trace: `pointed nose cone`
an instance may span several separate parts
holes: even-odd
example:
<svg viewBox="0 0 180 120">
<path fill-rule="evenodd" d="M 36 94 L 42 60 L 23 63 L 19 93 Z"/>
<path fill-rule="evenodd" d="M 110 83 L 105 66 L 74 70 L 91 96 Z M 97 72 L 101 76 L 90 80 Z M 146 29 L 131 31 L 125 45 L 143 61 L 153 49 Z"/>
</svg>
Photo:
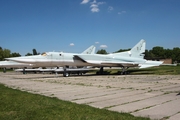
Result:
<svg viewBox="0 0 180 120">
<path fill-rule="evenodd" d="M 23 63 L 35 63 L 35 60 L 30 57 L 16 57 L 12 58 L 6 58 L 6 60 L 18 62 Z"/>
</svg>

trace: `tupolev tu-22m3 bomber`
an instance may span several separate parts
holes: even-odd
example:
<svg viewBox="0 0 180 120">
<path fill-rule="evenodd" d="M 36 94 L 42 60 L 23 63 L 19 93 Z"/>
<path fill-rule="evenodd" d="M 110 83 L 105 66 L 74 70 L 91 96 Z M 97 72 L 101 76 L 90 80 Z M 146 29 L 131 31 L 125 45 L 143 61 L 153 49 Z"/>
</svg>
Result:
<svg viewBox="0 0 180 120">
<path fill-rule="evenodd" d="M 102 74 L 103 72 L 103 67 L 120 67 L 123 69 L 122 70 L 121 74 L 125 74 L 127 69 L 130 67 L 134 67 L 145 68 L 154 66 L 158 66 L 163 63 L 160 61 L 149 61 L 145 59 L 144 58 L 145 47 L 146 43 L 145 40 L 140 40 L 131 50 L 123 52 L 107 54 L 108 55 L 92 54 L 85 54 L 67 53 L 61 52 L 57 53 L 53 53 L 49 52 L 36 56 L 19 57 L 9 58 L 5 58 L 12 61 L 14 61 L 24 63 L 28 63 L 38 65 L 40 66 L 43 65 L 54 67 L 62 67 L 64 68 L 64 72 L 63 76 L 65 77 L 70 75 L 69 74 L 66 70 L 67 67 L 68 69 L 68 66 L 89 66 L 100 67 L 100 69 L 99 73 Z"/>
</svg>

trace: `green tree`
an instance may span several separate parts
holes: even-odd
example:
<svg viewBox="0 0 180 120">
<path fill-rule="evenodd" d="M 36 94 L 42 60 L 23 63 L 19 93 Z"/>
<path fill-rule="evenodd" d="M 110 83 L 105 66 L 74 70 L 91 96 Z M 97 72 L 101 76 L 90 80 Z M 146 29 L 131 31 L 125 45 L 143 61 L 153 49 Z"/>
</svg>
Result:
<svg viewBox="0 0 180 120">
<path fill-rule="evenodd" d="M 153 47 L 152 52 L 155 56 L 155 57 L 164 58 L 164 48 L 159 46 L 155 46 L 157 47 Z"/>
<path fill-rule="evenodd" d="M 173 54 L 172 59 L 174 63 L 175 61 L 179 63 L 180 63 L 180 48 L 176 47 L 174 48 L 173 48 L 172 52 Z"/>
<path fill-rule="evenodd" d="M 3 49 L 1 47 L 0 52 L 0 61 L 4 60 L 3 59 Z"/>
<path fill-rule="evenodd" d="M 150 58 L 149 51 L 147 50 L 145 50 L 145 58 L 148 59 Z"/>
<path fill-rule="evenodd" d="M 98 49 L 97 54 L 108 54 L 105 49 L 100 49 L 102 50 L 99 50 Z"/>
<path fill-rule="evenodd" d="M 32 56 L 32 54 L 30 53 L 28 53 L 24 56 Z"/>
<path fill-rule="evenodd" d="M 0 60 L 3 61 L 5 59 L 3 58 L 7 58 L 11 57 L 11 51 L 8 49 L 3 49 L 1 46 L 0 49 Z"/>
<path fill-rule="evenodd" d="M 22 56 L 18 53 L 14 52 L 15 53 L 11 53 L 11 57 L 18 57 Z"/>
<path fill-rule="evenodd" d="M 130 48 L 128 49 L 121 49 L 113 53 L 123 52 L 131 50 Z"/>
<path fill-rule="evenodd" d="M 3 61 L 4 59 L 4 58 L 8 58 L 11 57 L 11 51 L 8 49 L 4 49 L 3 52 Z"/>
<path fill-rule="evenodd" d="M 38 55 L 36 49 L 31 50 L 33 51 L 33 55 Z"/>
<path fill-rule="evenodd" d="M 172 54 L 173 54 L 172 50 L 168 49 L 165 49 L 164 52 L 164 58 L 172 58 Z"/>
<path fill-rule="evenodd" d="M 149 50 L 149 54 L 148 52 L 149 56 L 150 57 L 148 58 L 153 59 L 156 57 L 155 54 L 153 54 L 152 50 Z"/>
</svg>

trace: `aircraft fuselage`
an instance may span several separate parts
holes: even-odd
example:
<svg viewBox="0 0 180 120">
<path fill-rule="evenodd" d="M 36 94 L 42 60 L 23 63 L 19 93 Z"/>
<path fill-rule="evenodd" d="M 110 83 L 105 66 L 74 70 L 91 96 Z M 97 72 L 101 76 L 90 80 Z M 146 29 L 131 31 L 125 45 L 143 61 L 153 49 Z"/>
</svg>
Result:
<svg viewBox="0 0 180 120">
<path fill-rule="evenodd" d="M 32 64 L 43 67 L 44 66 L 48 67 L 52 67 L 71 66 L 102 66 L 117 67 L 115 66 L 121 67 L 120 63 L 120 61 L 123 66 L 138 66 L 139 63 L 144 63 L 145 61 L 144 59 L 140 58 L 122 56 L 118 56 L 113 54 L 106 55 L 92 54 L 93 55 L 81 54 L 63 53 L 62 52 L 58 53 L 49 52 L 41 55 L 29 56 L 14 58 L 13 57 L 13 61 L 24 63 Z M 123 63 L 124 61 L 124 65 Z M 112 63 L 114 64 L 111 64 Z"/>
</svg>

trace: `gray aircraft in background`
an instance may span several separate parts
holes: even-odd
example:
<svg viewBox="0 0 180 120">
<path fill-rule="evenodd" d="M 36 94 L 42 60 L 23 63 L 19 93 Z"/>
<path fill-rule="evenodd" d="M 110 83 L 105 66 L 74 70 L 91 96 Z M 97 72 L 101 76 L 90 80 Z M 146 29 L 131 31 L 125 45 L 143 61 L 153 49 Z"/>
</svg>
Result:
<svg viewBox="0 0 180 120">
<path fill-rule="evenodd" d="M 127 69 L 130 67 L 134 67 L 145 68 L 154 66 L 158 66 L 164 62 L 158 61 L 149 61 L 145 59 L 144 60 L 144 55 L 146 43 L 145 40 L 140 40 L 131 50 L 123 52 L 107 54 L 106 55 L 96 54 L 85 54 L 67 53 L 61 52 L 57 53 L 51 52 L 47 52 L 40 55 L 32 56 L 19 57 L 9 58 L 5 58 L 8 60 L 24 63 L 32 64 L 40 66 L 59 67 L 63 67 L 64 71 L 64 77 L 69 76 L 69 73 L 65 70 L 70 66 L 89 66 L 100 67 L 100 71 L 97 73 L 102 74 L 103 74 L 103 67 L 120 67 L 123 69 L 122 70 L 121 74 L 125 74 Z"/>
</svg>

